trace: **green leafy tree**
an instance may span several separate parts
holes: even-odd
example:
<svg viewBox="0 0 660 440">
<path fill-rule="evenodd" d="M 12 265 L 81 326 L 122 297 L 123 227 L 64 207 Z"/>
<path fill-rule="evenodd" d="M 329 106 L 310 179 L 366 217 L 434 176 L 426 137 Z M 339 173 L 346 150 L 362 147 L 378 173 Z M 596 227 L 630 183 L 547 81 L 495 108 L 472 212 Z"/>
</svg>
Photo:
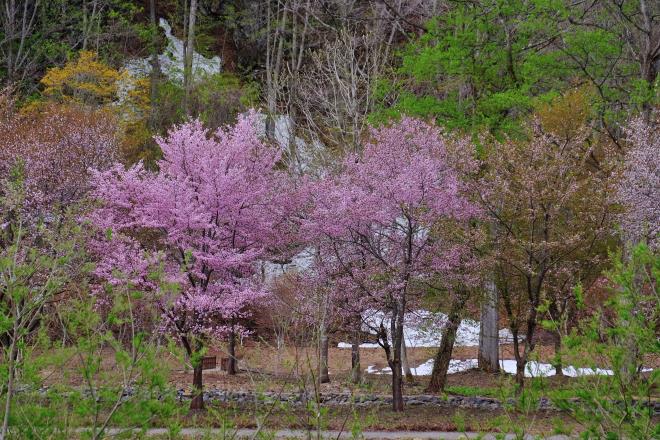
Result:
<svg viewBox="0 0 660 440">
<path fill-rule="evenodd" d="M 630 111 L 647 111 L 659 103 L 658 70 L 660 63 L 660 5 L 657 1 L 635 0 L 599 0 L 592 2 L 584 2 L 568 3 L 566 31 L 562 38 L 562 51 L 568 64 L 580 78 L 590 83 L 598 92 L 599 113 L 603 124 L 610 134 L 614 135 L 612 125 L 627 118 Z"/>
<path fill-rule="evenodd" d="M 401 112 L 417 116 L 434 117 L 439 124 L 449 129 L 476 132 L 487 129 L 495 133 L 512 133 L 519 130 L 519 123 L 534 107 L 535 102 L 552 96 L 565 86 L 569 71 L 561 60 L 561 53 L 552 46 L 559 32 L 559 24 L 565 15 L 560 1 L 549 0 L 483 0 L 474 2 L 450 1 L 445 12 L 432 20 L 427 26 L 428 31 L 404 49 L 397 81 L 383 83 L 378 94 L 383 105 L 376 117 L 392 117 Z"/>
<path fill-rule="evenodd" d="M 617 141 L 620 133 L 616 126 L 627 119 L 630 112 L 648 111 L 658 103 L 658 66 L 660 59 L 659 11 L 657 2 L 625 0 L 602 0 L 590 2 L 570 2 L 562 0 L 480 0 L 467 2 L 450 0 L 444 12 L 429 22 L 424 33 L 402 50 L 401 63 L 393 78 L 382 82 L 377 94 L 381 104 L 373 119 L 380 120 L 398 117 L 399 113 L 435 118 L 439 124 L 449 129 L 475 133 L 487 130 L 495 134 L 512 134 L 520 132 L 520 122 L 541 104 L 572 86 L 589 85 L 594 91 L 592 99 L 599 124 L 598 128 Z"/>
<path fill-rule="evenodd" d="M 657 337 L 660 318 L 660 297 L 658 288 L 660 280 L 660 255 L 651 251 L 644 243 L 633 248 L 627 260 L 618 255 L 614 258 L 612 270 L 606 273 L 606 282 L 612 293 L 610 299 L 592 317 L 587 319 L 566 339 L 566 350 L 574 364 L 593 369 L 604 366 L 611 368 L 611 375 L 581 376 L 574 382 L 572 395 L 576 395 L 579 399 L 570 399 L 563 393 L 554 397 L 555 404 L 564 409 L 586 428 L 582 438 L 615 439 L 657 439 L 660 435 L 660 427 L 654 419 L 654 393 L 660 378 L 660 370 L 644 371 L 644 362 L 651 357 L 657 357 L 660 352 L 660 344 Z M 579 288 L 575 293 L 579 303 L 583 295 Z"/>
</svg>

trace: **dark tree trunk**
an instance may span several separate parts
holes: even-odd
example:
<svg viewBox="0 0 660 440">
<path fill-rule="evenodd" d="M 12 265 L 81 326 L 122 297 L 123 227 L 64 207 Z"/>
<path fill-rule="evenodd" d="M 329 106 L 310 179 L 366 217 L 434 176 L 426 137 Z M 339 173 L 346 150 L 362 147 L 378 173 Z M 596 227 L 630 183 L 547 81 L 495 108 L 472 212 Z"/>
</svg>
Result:
<svg viewBox="0 0 660 440">
<path fill-rule="evenodd" d="M 405 304 L 399 303 L 392 318 L 392 334 L 393 354 L 392 359 L 388 362 L 392 372 L 392 377 L 393 411 L 400 412 L 404 411 L 403 395 L 402 372 L 402 364 L 401 353 L 403 334 L 403 328 Z"/>
<path fill-rule="evenodd" d="M 227 370 L 228 375 L 236 375 L 237 373 L 236 345 L 236 337 L 234 332 L 232 331 L 229 337 L 228 346 L 228 352 L 229 356 Z"/>
<path fill-rule="evenodd" d="M 540 302 L 540 294 L 546 269 L 542 266 L 540 278 L 536 279 L 529 277 L 527 279 L 526 293 L 529 300 L 527 307 L 527 313 L 525 333 L 524 349 L 521 354 L 519 337 L 520 333 L 520 322 L 517 315 L 514 311 L 511 295 L 508 284 L 503 285 L 501 292 L 513 339 L 513 349 L 516 362 L 516 383 L 517 385 L 516 394 L 522 393 L 524 386 L 524 375 L 526 364 L 530 354 L 534 348 L 533 338 L 537 320 L 538 307 Z"/>
<path fill-rule="evenodd" d="M 443 330 L 441 344 L 435 356 L 430 382 L 425 391 L 436 393 L 444 390 L 446 383 L 446 378 L 451 358 L 457 331 L 461 321 L 461 317 L 459 312 L 452 310 L 447 323 Z"/>
<path fill-rule="evenodd" d="M 191 116 L 190 107 L 190 101 L 193 78 L 193 58 L 195 46 L 195 29 L 197 5 L 197 0 L 191 0 L 190 3 L 189 17 L 188 21 L 184 59 L 184 108 L 188 116 Z"/>
<path fill-rule="evenodd" d="M 552 336 L 554 344 L 554 357 L 552 361 L 552 365 L 555 369 L 556 376 L 563 376 L 563 370 L 561 350 L 562 344 L 561 328 L 558 327 L 554 329 Z M 551 319 L 556 323 L 562 322 L 564 319 L 563 315 L 568 314 L 568 305 L 562 308 L 558 307 L 559 299 L 554 295 L 548 297 L 549 302 L 548 313 Z"/>
<path fill-rule="evenodd" d="M 452 353 L 458 327 L 460 327 L 462 310 L 469 296 L 469 291 L 459 291 L 454 299 L 452 303 L 447 322 L 443 330 L 441 344 L 435 357 L 434 364 L 430 381 L 427 387 L 427 392 L 438 392 L 444 389 L 446 382 L 446 377 Z"/>
<path fill-rule="evenodd" d="M 524 357 L 524 352 L 521 356 L 520 349 L 519 328 L 516 326 L 511 326 L 510 330 L 512 334 L 513 340 L 513 348 L 514 356 L 516 363 L 516 372 L 515 379 L 517 386 L 516 394 L 521 392 L 524 386 L 524 371 L 526 360 L 522 358 Z"/>
<path fill-rule="evenodd" d="M 351 364 L 352 368 L 351 373 L 351 382 L 355 384 L 360 383 L 361 379 L 360 351 L 359 344 L 360 346 L 360 337 L 359 326 L 353 333 L 351 348 Z M 358 319 L 358 324 L 360 322 Z"/>
<path fill-rule="evenodd" d="M 554 347 L 555 355 L 553 365 L 555 368 L 557 376 L 563 376 L 563 370 L 561 350 L 562 342 L 562 338 L 561 334 L 558 330 L 554 332 Z"/>
<path fill-rule="evenodd" d="M 499 318 L 498 309 L 498 295 L 496 286 L 494 280 L 489 280 L 486 284 L 485 289 L 485 293 L 481 309 L 481 316 L 479 342 L 478 361 L 478 367 L 484 371 L 489 372 L 499 372 L 499 341 L 498 322 Z"/>
<path fill-rule="evenodd" d="M 401 363 L 400 359 L 394 359 L 391 364 L 392 372 L 392 382 L 393 404 L 393 411 L 397 412 L 401 412 L 404 410 L 403 397 L 403 393 Z M 400 353 L 400 348 L 398 349 L 394 348 L 394 352 L 399 351 Z"/>
<path fill-rule="evenodd" d="M 203 391 L 202 365 L 201 358 L 195 366 L 194 364 L 193 377 L 193 394 L 190 406 L 190 410 L 204 410 Z"/>
<path fill-rule="evenodd" d="M 516 374 L 515 378 L 517 386 L 516 394 L 520 394 L 524 388 L 524 374 L 526 363 L 525 359 L 521 361 L 522 357 L 517 357 L 516 362 L 517 360 L 516 367 Z"/>
<path fill-rule="evenodd" d="M 529 310 L 526 325 L 526 329 L 523 353 L 520 355 L 518 337 L 518 329 L 514 332 L 512 328 L 514 340 L 514 352 L 516 360 L 516 382 L 518 386 L 517 394 L 521 393 L 524 387 L 524 374 L 529 355 L 534 350 L 533 338 L 536 325 L 537 310 L 538 304 L 531 304 Z"/>
</svg>

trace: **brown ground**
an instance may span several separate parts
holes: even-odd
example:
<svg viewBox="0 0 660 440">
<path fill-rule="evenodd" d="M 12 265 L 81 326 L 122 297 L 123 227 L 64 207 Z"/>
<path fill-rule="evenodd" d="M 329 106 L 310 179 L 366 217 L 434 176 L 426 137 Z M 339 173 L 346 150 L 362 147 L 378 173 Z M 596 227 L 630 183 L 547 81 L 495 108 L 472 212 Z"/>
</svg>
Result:
<svg viewBox="0 0 660 440">
<path fill-rule="evenodd" d="M 276 391 L 296 391 L 306 382 L 307 386 L 311 380 L 310 374 L 316 370 L 316 354 L 314 349 L 304 349 L 288 347 L 280 351 L 264 343 L 250 343 L 238 350 L 237 355 L 241 359 L 239 364 L 241 371 L 238 376 L 230 376 L 218 369 L 204 371 L 204 385 L 211 389 L 240 390 L 254 389 Z M 351 363 L 350 349 L 331 348 L 329 354 L 329 368 L 331 383 L 321 385 L 321 392 L 347 392 L 369 394 L 389 394 L 391 377 L 387 375 L 364 374 L 364 383 L 357 387 L 349 383 Z M 489 388 L 494 392 L 513 377 L 509 375 L 483 373 L 475 369 L 461 373 L 448 375 L 448 386 L 455 386 Z M 361 353 L 361 365 L 364 371 L 370 364 L 382 369 L 388 366 L 382 348 L 366 349 L 362 348 Z M 192 371 L 182 369 L 179 363 L 172 372 L 171 381 L 178 389 L 189 390 L 192 379 Z M 435 355 L 436 348 L 408 349 L 408 358 L 412 367 L 417 366 L 431 359 Z M 453 359 L 473 359 L 477 357 L 477 347 L 456 347 L 453 353 Z M 554 348 L 547 346 L 536 346 L 533 359 L 543 362 L 549 362 L 554 354 Z M 416 384 L 406 384 L 405 394 L 423 394 L 428 377 L 416 377 Z M 571 378 L 555 377 L 544 378 L 544 383 L 551 387 L 564 385 Z M 501 346 L 501 359 L 513 359 L 512 346 Z M 217 356 L 218 361 L 226 355 L 220 346 L 210 350 L 209 354 Z M 659 358 L 649 359 L 648 367 L 660 368 Z"/>
<path fill-rule="evenodd" d="M 403 414 L 394 413 L 386 406 L 352 408 L 346 407 L 329 407 L 323 418 L 324 429 L 350 430 L 354 425 L 363 430 L 381 430 L 510 431 L 515 427 L 526 426 L 531 434 L 546 434 L 556 432 L 576 432 L 581 429 L 566 413 L 537 411 L 529 414 L 494 411 L 418 406 L 408 407 Z M 315 350 L 289 347 L 279 351 L 266 343 L 249 342 L 238 350 L 240 373 L 232 377 L 217 369 L 204 371 L 204 385 L 206 389 L 294 392 L 312 388 L 311 372 L 315 371 Z M 254 408 L 238 407 L 231 404 L 212 404 L 214 410 L 203 414 L 186 415 L 184 405 L 180 422 L 182 426 L 203 427 L 219 427 L 226 420 L 236 427 L 255 427 L 257 421 L 270 429 L 291 428 L 304 428 L 315 425 L 314 412 L 300 407 L 289 408 L 269 407 Z M 324 393 L 382 394 L 389 396 L 391 376 L 364 374 L 363 383 L 357 386 L 350 383 L 350 349 L 331 348 L 329 355 L 331 383 L 322 385 L 320 391 Z M 485 373 L 477 370 L 448 375 L 448 392 L 463 393 L 460 387 L 478 388 L 473 394 L 499 397 L 499 390 L 510 389 L 511 376 Z M 189 393 L 192 380 L 192 370 L 182 367 L 182 361 L 172 354 L 161 359 L 171 369 L 170 384 Z M 51 383 L 64 381 L 71 384 L 81 385 L 82 380 L 75 366 L 76 360 L 71 358 L 65 368 L 43 372 Z M 372 365 L 382 368 L 386 366 L 383 350 L 379 349 L 361 349 L 362 368 Z M 435 353 L 433 348 L 408 349 L 411 366 L 416 366 L 432 358 Z M 409 395 L 422 394 L 429 377 L 417 377 L 417 383 L 405 385 L 404 394 Z M 547 363 L 553 355 L 553 349 L 546 345 L 538 345 L 533 358 Z M 457 347 L 454 351 L 454 359 L 476 358 L 477 347 Z M 543 385 L 552 388 L 566 386 L 571 378 L 551 377 L 543 379 Z M 219 359 L 226 356 L 222 347 L 213 347 L 209 353 Z M 511 358 L 511 347 L 502 346 L 502 358 Z M 109 352 L 103 366 L 112 370 L 112 356 Z M 649 359 L 649 366 L 658 367 L 660 363 L 655 359 Z M 154 426 L 161 426 L 156 420 Z"/>
<path fill-rule="evenodd" d="M 287 347 L 279 351 L 268 344 L 250 341 L 238 349 L 240 373 L 236 376 L 230 376 L 219 369 L 204 371 L 204 386 L 209 389 L 241 390 L 298 391 L 301 386 L 308 386 L 311 381 L 311 373 L 316 371 L 316 351 L 311 348 L 305 349 Z M 352 385 L 348 380 L 351 366 L 350 349 L 331 348 L 329 355 L 329 369 L 332 381 L 328 384 L 322 384 L 321 392 L 338 392 L 370 394 L 389 394 L 391 376 L 385 375 L 364 374 L 364 382 L 359 386 Z M 490 374 L 475 370 L 448 375 L 448 386 L 454 386 L 488 388 L 494 391 L 502 386 L 512 376 L 497 374 Z M 181 359 L 171 355 L 161 359 L 170 369 L 170 383 L 177 389 L 190 390 L 192 379 L 192 370 L 183 366 Z M 82 379 L 75 366 L 77 359 L 73 358 L 61 369 L 43 371 L 47 385 L 62 381 L 74 385 L 82 385 Z M 361 365 L 363 370 L 372 365 L 379 369 L 388 366 L 381 348 L 363 349 L 361 351 Z M 419 365 L 434 357 L 436 348 L 416 348 L 407 350 L 411 367 Z M 553 348 L 546 345 L 537 345 L 533 358 L 542 362 L 549 362 L 554 354 Z M 455 347 L 453 354 L 453 359 L 469 359 L 477 357 L 477 347 Z M 405 394 L 416 394 L 423 393 L 428 377 L 416 377 L 416 384 L 406 384 Z M 571 379 L 551 376 L 543 381 L 550 386 L 560 385 Z M 212 347 L 208 355 L 216 355 L 219 363 L 221 358 L 226 356 L 223 347 Z M 513 359 L 511 346 L 501 346 L 501 359 Z M 660 357 L 648 358 L 647 366 L 660 369 Z M 110 352 L 104 362 L 109 370 L 112 369 L 113 360 Z"/>
</svg>

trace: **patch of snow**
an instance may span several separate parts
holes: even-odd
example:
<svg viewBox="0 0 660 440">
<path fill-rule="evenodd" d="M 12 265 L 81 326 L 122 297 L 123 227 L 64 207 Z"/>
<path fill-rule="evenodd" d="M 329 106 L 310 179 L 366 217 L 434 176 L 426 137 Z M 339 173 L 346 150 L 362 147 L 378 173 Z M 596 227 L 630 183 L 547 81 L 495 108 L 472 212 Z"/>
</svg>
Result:
<svg viewBox="0 0 660 440">
<path fill-rule="evenodd" d="M 379 347 L 381 346 L 376 343 L 362 343 L 358 346 L 361 348 L 381 348 Z M 339 342 L 337 346 L 339 348 L 345 349 L 350 348 L 353 346 L 349 343 L 343 342 Z"/>
<path fill-rule="evenodd" d="M 477 359 L 470 359 L 468 360 L 450 360 L 448 374 L 451 374 L 469 370 L 477 367 Z M 434 362 L 432 358 L 426 362 L 418 366 L 410 369 L 414 376 L 427 376 L 431 375 Z M 378 369 L 371 364 L 365 371 L 370 374 L 381 375 L 391 375 L 391 370 L 388 366 L 382 369 Z"/>
<path fill-rule="evenodd" d="M 365 372 L 369 374 L 378 374 L 376 375 L 385 374 L 385 373 L 381 372 L 385 370 L 380 370 L 375 367 L 376 366 L 370 365 L 370 367 L 369 365 L 365 371 Z M 390 370 L 389 367 L 385 369 L 389 370 L 391 373 L 391 368 Z"/>
<path fill-rule="evenodd" d="M 555 368 L 550 364 L 531 361 L 527 363 L 525 370 L 525 377 L 547 377 L 554 376 L 556 372 Z M 572 366 L 567 366 L 562 369 L 564 375 L 570 377 L 574 377 L 596 375 L 613 375 L 613 371 L 608 369 L 594 368 L 576 368 Z M 449 367 L 448 374 L 452 374 L 466 371 L 477 367 L 478 363 L 477 359 L 457 360 L 451 359 Z M 434 361 L 435 360 L 431 359 L 415 368 L 411 368 L 413 375 L 420 376 L 424 376 L 431 375 Z M 516 374 L 516 360 L 500 360 L 500 365 L 503 371 L 510 374 Z M 365 371 L 370 374 L 382 375 L 385 374 L 390 375 L 392 370 L 388 367 L 382 369 L 378 369 L 371 364 Z M 643 372 L 654 371 L 650 368 L 644 368 Z"/>
<path fill-rule="evenodd" d="M 513 336 L 511 332 L 508 328 L 504 328 L 499 330 L 498 334 L 499 340 L 499 344 L 512 344 L 513 342 Z M 524 340 L 524 336 L 519 336 L 520 341 Z"/>
<path fill-rule="evenodd" d="M 158 56 L 159 65 L 162 72 L 168 79 L 179 82 L 183 82 L 184 50 L 184 44 L 182 40 L 173 35 L 171 26 L 164 18 L 160 18 L 159 25 L 165 32 L 165 36 L 168 43 L 163 53 Z M 221 72 L 222 64 L 221 59 L 218 55 L 211 58 L 207 58 L 197 52 L 193 52 L 192 69 L 193 77 L 199 77 L 205 75 L 209 75 Z M 149 76 L 152 67 L 150 57 L 131 60 L 124 67 L 133 77 Z"/>
<path fill-rule="evenodd" d="M 435 313 L 420 309 L 411 311 L 406 315 L 404 331 L 406 346 L 411 348 L 430 347 L 439 347 L 441 340 L 441 334 L 448 317 L 443 313 L 439 312 Z M 469 319 L 463 319 L 457 331 L 455 346 L 479 346 L 480 322 Z M 387 330 L 390 325 L 390 318 L 380 311 L 366 311 L 364 318 L 363 330 L 373 334 L 372 329 L 380 327 L 381 322 Z M 500 343 L 511 343 L 513 339 L 511 333 L 508 329 L 501 329 L 499 333 Z M 378 348 L 379 344 L 371 343 L 361 343 L 360 348 Z M 351 344 L 344 342 L 340 342 L 337 348 L 350 348 Z"/>
</svg>

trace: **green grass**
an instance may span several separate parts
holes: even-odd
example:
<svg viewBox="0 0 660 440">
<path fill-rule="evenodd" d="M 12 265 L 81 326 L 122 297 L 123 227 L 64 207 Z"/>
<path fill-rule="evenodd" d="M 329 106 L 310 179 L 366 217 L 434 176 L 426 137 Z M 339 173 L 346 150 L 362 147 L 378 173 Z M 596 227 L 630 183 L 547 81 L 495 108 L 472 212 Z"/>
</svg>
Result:
<svg viewBox="0 0 660 440">
<path fill-rule="evenodd" d="M 445 388 L 446 393 L 451 394 L 473 397 L 479 396 L 480 397 L 492 397 L 496 398 L 500 396 L 500 391 L 496 388 L 477 387 L 469 386 L 465 386 L 458 385 L 454 386 L 450 386 Z"/>
</svg>

